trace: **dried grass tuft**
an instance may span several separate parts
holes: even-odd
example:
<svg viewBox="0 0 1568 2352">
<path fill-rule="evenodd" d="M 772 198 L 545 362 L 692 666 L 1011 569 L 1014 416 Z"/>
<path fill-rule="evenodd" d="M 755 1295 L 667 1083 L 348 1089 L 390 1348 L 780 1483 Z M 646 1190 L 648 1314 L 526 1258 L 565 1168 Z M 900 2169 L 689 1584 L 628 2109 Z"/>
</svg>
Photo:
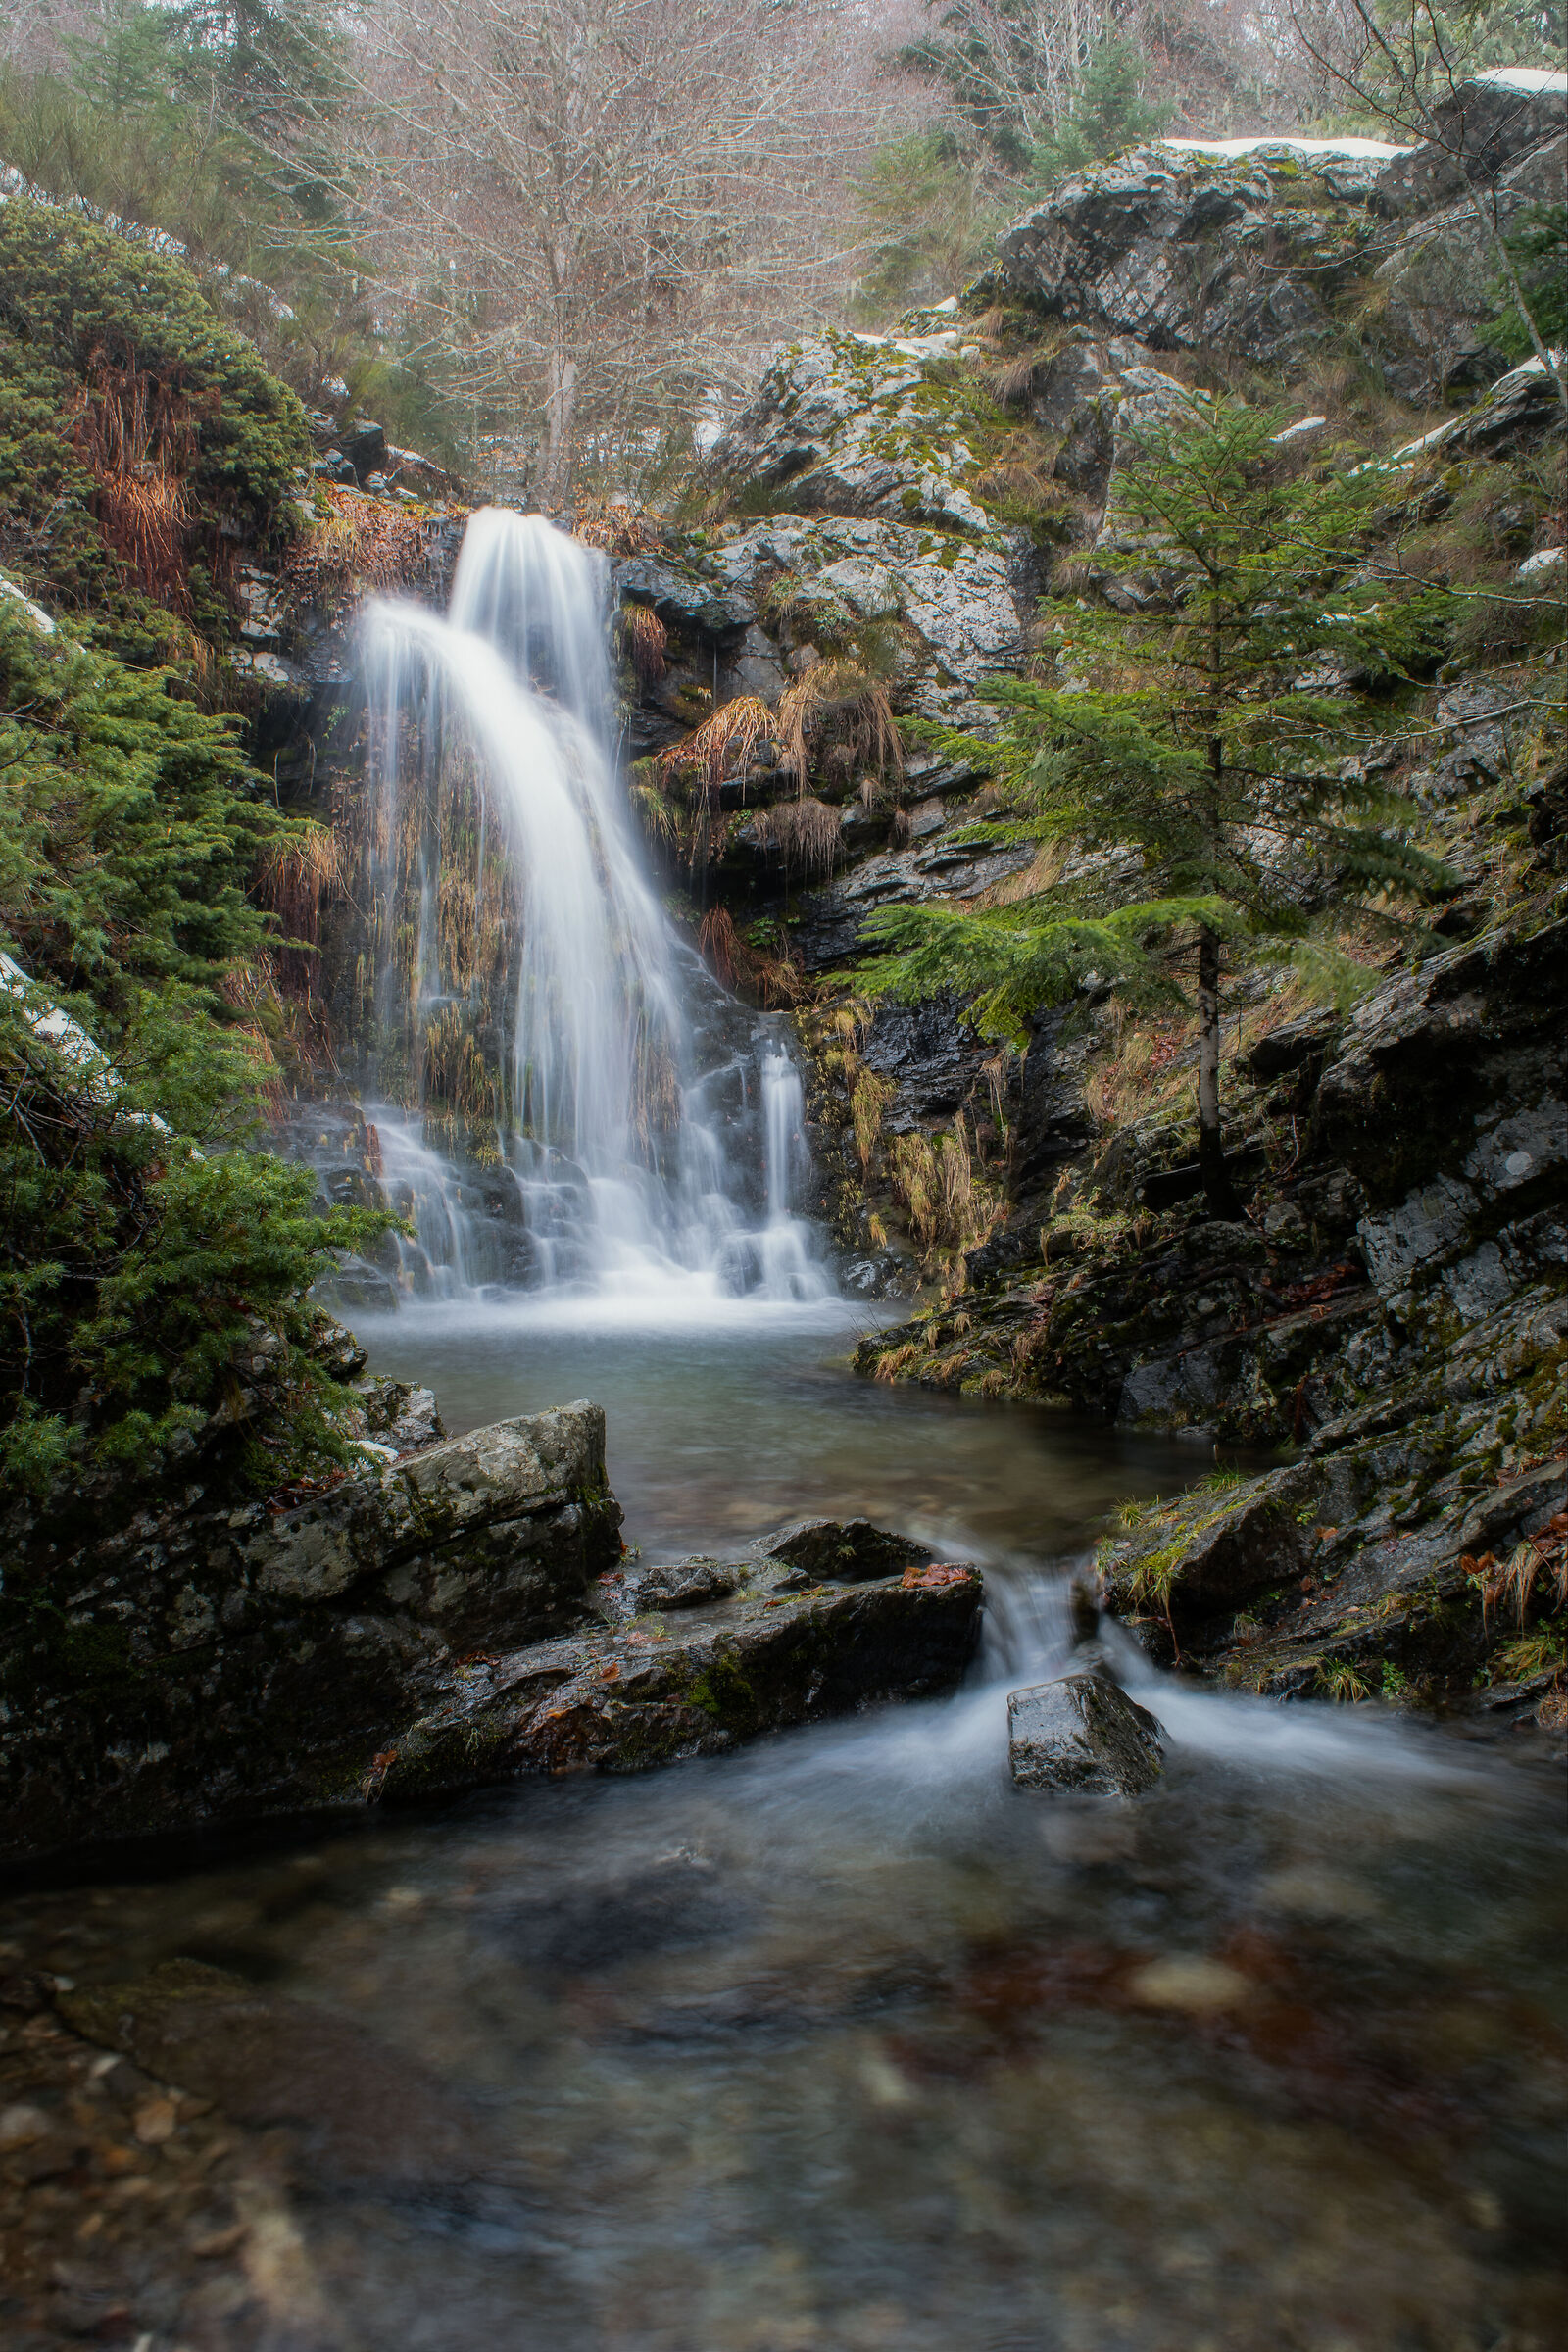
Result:
<svg viewBox="0 0 1568 2352">
<path fill-rule="evenodd" d="M 810 667 L 785 691 L 778 710 L 777 725 L 784 769 L 795 777 L 803 795 L 811 758 L 831 749 L 847 756 L 843 763 L 868 772 L 872 780 L 891 775 L 896 784 L 904 774 L 902 741 L 887 691 L 855 662 L 824 660 Z M 871 797 L 862 782 L 862 797 Z"/>
<path fill-rule="evenodd" d="M 632 604 L 621 607 L 618 625 L 622 641 L 629 655 L 641 688 L 645 690 L 658 683 L 665 673 L 668 633 L 663 622 L 650 607 Z"/>
<path fill-rule="evenodd" d="M 813 798 L 804 797 L 792 802 L 784 802 L 763 812 L 757 820 L 756 834 L 763 846 L 779 853 L 787 873 L 793 868 L 806 880 L 825 879 L 831 872 L 843 847 L 843 832 L 838 811 Z"/>
<path fill-rule="evenodd" d="M 703 917 L 698 934 L 699 951 L 723 987 L 733 989 L 739 977 L 743 952 L 728 908 L 719 906 L 711 909 Z"/>
<path fill-rule="evenodd" d="M 656 518 L 626 502 L 601 499 L 585 499 L 578 502 L 571 533 L 587 545 L 613 557 L 628 557 L 646 553 L 662 544 L 663 531 Z"/>
<path fill-rule="evenodd" d="M 963 1253 L 987 1239 L 1004 1208 L 1003 1194 L 980 1175 L 967 1127 L 960 1113 L 953 1131 L 933 1139 L 917 1131 L 891 1138 L 887 1152 L 890 1181 L 907 1215 L 911 1232 L 928 1260 L 941 1251 Z"/>
<path fill-rule="evenodd" d="M 320 912 L 323 902 L 342 894 L 347 885 L 344 850 L 337 834 L 323 826 L 309 823 L 266 843 L 259 858 L 255 888 L 259 902 L 278 916 L 279 938 L 273 976 L 279 994 L 309 1002 L 316 996 L 319 957 Z"/>
<path fill-rule="evenodd" d="M 419 516 L 354 489 L 332 484 L 317 491 L 320 505 L 310 527 L 290 548 L 283 569 L 291 603 L 332 610 L 367 593 L 391 593 L 417 583 L 428 572 L 429 553 L 424 526 Z"/>
<path fill-rule="evenodd" d="M 101 348 L 91 355 L 71 425 L 72 442 L 97 482 L 96 512 L 106 539 L 143 593 L 182 615 L 190 612 L 185 564 L 191 519 L 183 482 L 197 457 L 201 419 L 217 406 L 216 392 L 201 402 L 184 391 L 177 373 L 169 381 L 130 363 L 117 363 Z"/>
<path fill-rule="evenodd" d="M 721 706 L 690 736 L 660 757 L 666 770 L 679 767 L 700 767 L 710 788 L 715 791 L 727 776 L 738 774 L 743 780 L 757 748 L 774 739 L 775 715 L 758 696 L 743 696 Z"/>
</svg>

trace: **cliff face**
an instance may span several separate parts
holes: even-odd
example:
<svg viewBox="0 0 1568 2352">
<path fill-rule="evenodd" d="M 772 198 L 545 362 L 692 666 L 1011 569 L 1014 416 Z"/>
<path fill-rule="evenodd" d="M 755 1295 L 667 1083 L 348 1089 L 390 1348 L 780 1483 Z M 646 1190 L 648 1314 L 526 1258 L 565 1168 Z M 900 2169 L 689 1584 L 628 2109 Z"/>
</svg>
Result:
<svg viewBox="0 0 1568 2352">
<path fill-rule="evenodd" d="M 972 1034 L 959 1001 L 869 1008 L 841 992 L 802 1021 L 816 1057 L 821 1196 L 865 1288 L 924 1289 L 920 1313 L 861 1348 L 867 1374 L 1063 1405 L 1291 1457 L 1255 1489 L 1216 1491 L 1140 1528 L 1106 1560 L 1112 1590 L 1158 1645 L 1266 1690 L 1406 1692 L 1517 1714 L 1561 1707 L 1568 1243 L 1564 828 L 1554 608 L 1562 583 L 1564 424 L 1556 385 L 1538 361 L 1511 369 L 1499 345 L 1497 269 L 1472 191 L 1507 230 L 1534 203 L 1560 203 L 1567 143 L 1560 93 L 1498 106 L 1478 90 L 1460 160 L 1434 149 L 1363 162 L 1266 149 L 1235 159 L 1155 149 L 1071 182 L 1002 239 L 997 267 L 960 312 L 912 316 L 899 338 L 820 340 L 785 355 L 710 460 L 711 519 L 619 579 L 668 624 L 668 664 L 638 717 L 645 748 L 667 751 L 709 691 L 777 701 L 820 662 L 872 663 L 896 711 L 950 722 L 897 779 L 821 752 L 789 762 L 767 748 L 723 777 L 705 888 L 819 981 L 853 963 L 872 909 L 924 900 L 980 906 L 1082 874 L 975 833 L 990 805 L 951 727 L 983 744 L 996 714 L 977 695 L 1007 633 L 1027 661 L 1039 592 L 1055 580 L 1114 601 L 1143 592 L 1116 534 L 1117 480 L 1134 432 L 1204 382 L 1299 405 L 1302 434 L 1358 432 L 1388 478 L 1375 549 L 1456 588 L 1467 616 L 1392 766 L 1422 837 L 1463 879 L 1423 959 L 1396 963 L 1348 1014 L 1314 1004 L 1260 965 L 1236 974 L 1226 1045 L 1228 1147 L 1247 1208 L 1243 1223 L 1220 1225 L 1200 1204 L 1189 1099 L 1197 1048 L 1181 1024 L 1129 1021 L 1102 990 L 1040 1017 L 1021 1060 Z M 765 812 L 806 793 L 832 814 L 817 869 L 794 869 Z M 943 1229 L 918 1189 L 955 1176 L 957 1136 L 968 1208 Z M 925 583 L 940 574 L 962 625 L 932 627 Z"/>
</svg>

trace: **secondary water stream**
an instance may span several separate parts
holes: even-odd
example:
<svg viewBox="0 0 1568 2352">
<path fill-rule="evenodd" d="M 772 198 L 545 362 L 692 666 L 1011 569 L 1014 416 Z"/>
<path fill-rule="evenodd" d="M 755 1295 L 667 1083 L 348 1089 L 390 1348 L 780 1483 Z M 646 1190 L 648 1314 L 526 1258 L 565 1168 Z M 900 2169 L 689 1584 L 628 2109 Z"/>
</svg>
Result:
<svg viewBox="0 0 1568 2352">
<path fill-rule="evenodd" d="M 740 1755 L 623 1780 L 519 1785 L 416 1816 L 313 1829 L 92 1887 L 33 1892 L 0 1914 L 9 1962 L 100 1982 L 191 1954 L 369 2030 L 384 2052 L 396 2112 L 407 2082 L 414 2182 L 367 2180 L 364 2150 L 322 2159 L 287 2203 L 296 2249 L 267 2326 L 199 2339 L 268 2352 L 1172 2352 L 1299 2346 L 1313 2352 L 1545 2352 L 1564 2341 L 1560 1794 L 1494 1754 L 1366 1710 L 1272 1706 L 1163 1682 L 1144 1692 L 1171 1734 L 1166 1785 L 1125 1815 L 1013 1790 L 1005 1768 L 1004 1691 L 1052 1662 L 1061 1643 L 1061 1568 L 1113 1498 L 1192 1475 L 1194 1457 L 1014 1408 L 866 1387 L 836 1366 L 822 1311 L 751 1308 L 751 1327 L 572 1330 L 544 1304 L 528 1313 L 426 1309 L 366 1328 L 378 1366 L 431 1378 L 457 1426 L 578 1393 L 608 1404 L 612 1479 L 648 1555 L 737 1542 L 794 1509 L 869 1510 L 982 1560 L 992 1594 L 984 1664 L 960 1695 L 785 1736 Z M 431 2082 L 468 2118 L 472 2162 L 418 2169 Z M 329 2117 L 339 2090 L 327 2066 L 295 2101 Z"/>
</svg>

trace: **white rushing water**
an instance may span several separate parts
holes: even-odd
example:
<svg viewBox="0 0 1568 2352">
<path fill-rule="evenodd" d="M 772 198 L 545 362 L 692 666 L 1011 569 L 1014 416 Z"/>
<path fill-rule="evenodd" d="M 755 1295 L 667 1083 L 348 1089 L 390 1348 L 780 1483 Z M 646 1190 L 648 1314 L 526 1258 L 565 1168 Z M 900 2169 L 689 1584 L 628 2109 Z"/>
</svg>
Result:
<svg viewBox="0 0 1568 2352">
<path fill-rule="evenodd" d="M 417 1230 L 401 1248 L 399 1287 L 412 1295 L 459 1298 L 489 1288 L 569 1296 L 641 1320 L 688 1319 L 707 1302 L 810 1303 L 833 1295 L 814 1233 L 795 1212 L 808 1170 L 802 1087 L 779 1023 L 729 998 L 671 930 L 641 865 L 614 759 L 605 558 L 538 516 L 488 508 L 470 517 L 446 616 L 409 600 L 376 600 L 363 620 L 374 964 L 370 1093 L 387 1196 Z"/>
</svg>

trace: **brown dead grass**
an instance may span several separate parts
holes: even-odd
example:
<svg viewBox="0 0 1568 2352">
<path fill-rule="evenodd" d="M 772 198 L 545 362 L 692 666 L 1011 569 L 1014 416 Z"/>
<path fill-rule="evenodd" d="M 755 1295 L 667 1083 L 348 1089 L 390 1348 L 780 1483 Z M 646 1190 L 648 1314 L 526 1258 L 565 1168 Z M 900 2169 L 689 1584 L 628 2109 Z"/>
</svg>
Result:
<svg viewBox="0 0 1568 2352">
<path fill-rule="evenodd" d="M 649 552 L 662 543 L 663 530 L 657 518 L 627 502 L 589 498 L 578 501 L 571 533 L 586 544 L 613 557 L 629 557 Z"/>
<path fill-rule="evenodd" d="M 619 631 L 641 688 L 645 691 L 660 681 L 665 673 L 668 633 L 663 622 L 652 608 L 631 603 L 622 607 L 618 616 Z"/>
<path fill-rule="evenodd" d="M 356 490 L 333 484 L 318 489 L 318 508 L 310 527 L 294 542 L 284 564 L 284 578 L 291 603 L 333 610 L 368 593 L 391 593 L 417 583 L 427 568 L 427 540 L 420 516 Z"/>
<path fill-rule="evenodd" d="M 201 422 L 217 407 L 217 393 L 200 400 L 185 392 L 177 376 L 168 381 L 131 363 L 116 362 L 101 348 L 90 356 L 70 427 L 72 443 L 97 481 L 96 513 L 105 537 L 133 581 L 150 598 L 183 616 L 191 609 L 186 572 L 191 520 L 184 481 L 197 458 Z"/>
<path fill-rule="evenodd" d="M 869 806 L 880 780 L 890 778 L 896 789 L 905 774 L 902 743 L 888 692 L 855 662 L 826 660 L 813 664 L 784 692 L 776 717 L 784 770 L 793 775 L 803 796 L 810 767 L 827 754 L 838 755 L 835 763 L 861 774 L 860 796 Z"/>
<path fill-rule="evenodd" d="M 307 824 L 265 845 L 259 860 L 255 886 L 256 899 L 278 917 L 279 943 L 270 961 L 269 978 L 279 996 L 309 1003 L 318 995 L 321 908 L 324 903 L 343 894 L 347 887 L 347 864 L 340 836 L 322 825 Z"/>
<path fill-rule="evenodd" d="M 754 754 L 761 744 L 775 739 L 775 715 L 758 696 L 743 696 L 721 706 L 688 737 L 660 756 L 665 773 L 678 768 L 700 768 L 710 788 L 715 791 L 727 776 L 738 774 L 743 780 Z"/>
<path fill-rule="evenodd" d="M 827 878 L 841 854 L 843 841 L 842 825 L 838 810 L 813 798 L 804 797 L 779 804 L 761 813 L 755 822 L 758 840 L 780 856 L 788 877 L 792 871 L 805 881 Z"/>
</svg>

